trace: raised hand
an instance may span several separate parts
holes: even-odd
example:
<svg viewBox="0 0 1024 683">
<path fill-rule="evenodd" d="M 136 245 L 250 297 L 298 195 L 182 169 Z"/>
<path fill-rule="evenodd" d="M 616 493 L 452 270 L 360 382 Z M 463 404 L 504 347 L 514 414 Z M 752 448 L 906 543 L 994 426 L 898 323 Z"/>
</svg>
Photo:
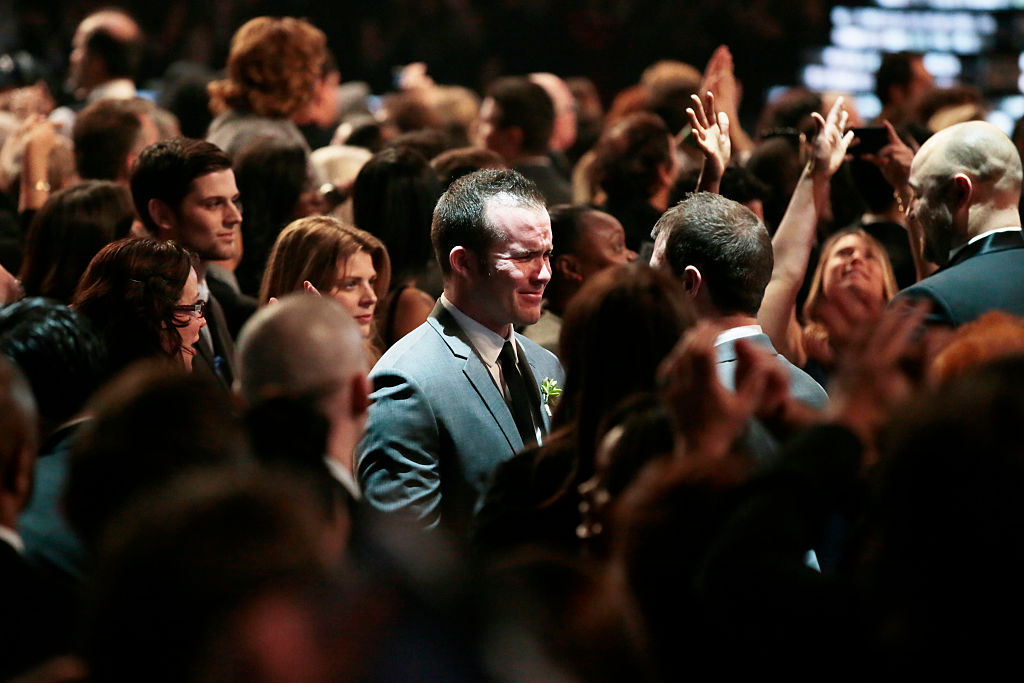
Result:
<svg viewBox="0 0 1024 683">
<path fill-rule="evenodd" d="M 889 121 L 882 121 L 888 132 L 888 144 L 872 155 L 863 155 L 862 158 L 874 164 L 879 168 L 887 182 L 898 192 L 903 194 L 907 186 L 912 161 L 915 154 L 914 150 L 902 141 Z"/>
<path fill-rule="evenodd" d="M 713 166 L 712 170 L 720 177 L 731 158 L 730 124 L 728 115 L 724 111 L 716 112 L 715 97 L 712 91 L 706 91 L 703 100 L 697 95 L 691 95 L 694 106 L 686 109 L 694 132 L 695 138 L 708 163 Z"/>
<path fill-rule="evenodd" d="M 734 115 L 738 112 L 740 96 L 739 87 L 735 78 L 733 61 L 731 53 L 726 45 L 720 45 L 713 53 L 706 66 L 700 90 L 702 92 L 712 91 L 718 94 L 719 105 L 721 110 L 729 114 Z"/>
<path fill-rule="evenodd" d="M 870 450 L 878 430 L 890 416 L 895 406 L 909 397 L 923 383 L 923 359 L 927 346 L 917 339 L 929 307 L 925 302 L 897 301 L 882 314 L 874 325 L 862 326 L 855 338 L 841 353 L 830 389 L 829 416 L 849 427 L 860 436 Z"/>
<path fill-rule="evenodd" d="M 713 53 L 706 66 L 699 92 L 710 91 L 716 93 L 718 110 L 727 114 L 732 124 L 730 135 L 734 152 L 742 157 L 749 154 L 753 148 L 753 143 L 739 125 L 739 109 L 742 93 L 742 89 L 739 82 L 735 77 L 733 59 L 729 48 L 725 45 L 720 45 Z"/>
<path fill-rule="evenodd" d="M 843 132 L 846 127 L 848 119 L 848 113 L 842 108 L 843 98 L 839 96 L 825 118 L 815 111 L 812 115 L 817 125 L 817 133 L 811 144 L 810 162 L 812 172 L 825 178 L 830 178 L 838 169 L 846 158 L 847 150 L 855 136 L 852 131 Z"/>
<path fill-rule="evenodd" d="M 714 94 L 710 91 L 706 91 L 703 102 L 699 96 L 691 95 L 694 106 L 687 109 L 695 139 L 705 158 L 698 186 L 698 191 L 718 192 L 720 181 L 731 158 L 730 124 L 728 115 L 724 112 L 716 112 Z"/>
</svg>

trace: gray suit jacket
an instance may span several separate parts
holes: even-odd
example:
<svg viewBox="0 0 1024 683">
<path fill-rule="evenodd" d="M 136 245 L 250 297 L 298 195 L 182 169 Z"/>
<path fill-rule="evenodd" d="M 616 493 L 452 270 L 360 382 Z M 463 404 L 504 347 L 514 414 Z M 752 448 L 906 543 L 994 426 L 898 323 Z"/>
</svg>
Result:
<svg viewBox="0 0 1024 683">
<path fill-rule="evenodd" d="M 385 512 L 399 512 L 413 517 L 425 526 L 433 527 L 443 520 L 446 526 L 464 529 L 479 508 L 494 468 L 524 447 L 509 408 L 495 382 L 454 318 L 439 303 L 425 323 L 395 344 L 377 363 L 370 375 L 374 388 L 365 437 L 357 450 L 359 479 L 368 504 Z M 529 364 L 528 384 L 540 398 L 539 385 L 548 377 L 564 384 L 564 374 L 555 356 L 519 334 L 515 337 Z M 549 426 L 549 416 L 542 410 L 545 433 Z"/>
<path fill-rule="evenodd" d="M 767 335 L 760 334 L 745 338 L 750 342 L 764 347 L 773 352 L 789 373 L 789 386 L 791 395 L 798 400 L 814 408 L 823 409 L 827 403 L 828 397 L 824 389 L 808 374 L 777 353 Z M 778 439 L 758 420 L 752 419 L 743 438 L 742 446 L 752 454 L 759 463 L 772 459 L 778 454 L 780 446 Z M 735 376 L 737 359 L 734 340 L 720 344 L 716 348 L 718 376 L 723 385 L 730 390 L 735 390 Z"/>
</svg>

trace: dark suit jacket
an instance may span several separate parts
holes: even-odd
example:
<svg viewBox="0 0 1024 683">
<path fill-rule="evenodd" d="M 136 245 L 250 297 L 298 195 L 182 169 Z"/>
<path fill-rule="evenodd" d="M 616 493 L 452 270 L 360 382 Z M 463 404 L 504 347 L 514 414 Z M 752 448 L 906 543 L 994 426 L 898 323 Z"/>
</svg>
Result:
<svg viewBox="0 0 1024 683">
<path fill-rule="evenodd" d="M 69 649 L 76 605 L 74 594 L 50 582 L 6 541 L 0 540 L 0 680 L 5 680 L 58 654 L 66 653 Z"/>
<path fill-rule="evenodd" d="M 824 389 L 808 374 L 777 353 L 767 335 L 760 334 L 745 338 L 750 342 L 764 347 L 773 352 L 789 374 L 789 386 L 791 395 L 796 399 L 814 408 L 821 409 L 827 404 L 828 396 Z M 756 419 L 752 419 L 743 438 L 743 446 L 761 463 L 775 458 L 780 449 L 780 442 L 765 425 Z M 735 376 L 737 359 L 734 341 L 728 341 L 716 346 L 718 376 L 723 385 L 730 390 L 735 390 Z"/>
<path fill-rule="evenodd" d="M 382 511 L 406 513 L 431 528 L 441 522 L 464 531 L 479 508 L 494 468 L 524 447 L 507 403 L 476 351 L 449 312 L 439 302 L 425 323 L 393 345 L 370 372 L 374 388 L 365 437 L 357 450 L 359 480 L 368 504 Z M 539 402 L 539 386 L 546 377 L 564 384 L 564 374 L 555 356 L 518 333 L 515 338 L 529 366 L 523 363 L 528 387 L 532 387 Z M 549 426 L 549 416 L 542 411 L 545 433 Z"/>
<path fill-rule="evenodd" d="M 234 375 L 234 342 L 229 333 L 229 328 L 222 309 L 212 290 L 207 305 L 206 326 L 209 331 L 213 341 L 212 346 L 201 336 L 197 346 L 198 352 L 193 361 L 193 370 L 198 373 L 202 373 L 215 378 L 223 388 L 230 392 Z"/>
<path fill-rule="evenodd" d="M 932 309 L 928 318 L 929 323 L 958 327 L 975 319 L 988 311 L 999 310 L 1024 317 L 1024 237 L 1021 232 L 1002 232 L 990 235 L 962 249 L 948 265 L 931 276 L 900 292 L 894 300 L 909 299 L 926 299 L 932 303 Z"/>
<path fill-rule="evenodd" d="M 236 338 L 245 322 L 258 310 L 258 301 L 253 297 L 242 293 L 236 290 L 228 283 L 218 278 L 211 273 L 207 275 L 207 282 L 212 296 L 216 298 L 222 309 L 228 328 L 228 332 L 232 338 Z"/>
</svg>

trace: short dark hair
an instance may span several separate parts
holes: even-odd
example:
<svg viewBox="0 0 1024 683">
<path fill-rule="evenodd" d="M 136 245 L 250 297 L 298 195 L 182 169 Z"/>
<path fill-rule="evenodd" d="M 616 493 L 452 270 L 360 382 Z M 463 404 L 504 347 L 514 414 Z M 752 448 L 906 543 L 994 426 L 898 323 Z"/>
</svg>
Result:
<svg viewBox="0 0 1024 683">
<path fill-rule="evenodd" d="M 922 59 L 922 54 L 910 52 L 899 52 L 884 54 L 879 67 L 875 75 L 875 94 L 883 105 L 888 103 L 890 99 L 889 92 L 892 87 L 897 86 L 907 87 L 913 79 L 913 64 Z"/>
<path fill-rule="evenodd" d="M 155 234 L 158 228 L 149 212 L 148 205 L 150 199 L 159 199 L 176 211 L 190 188 L 192 182 L 197 178 L 232 167 L 230 158 L 217 146 L 205 141 L 181 137 L 177 137 L 158 142 L 148 147 L 141 152 L 132 173 L 130 184 L 134 203 L 140 218 L 147 228 Z"/>
<path fill-rule="evenodd" d="M 129 100 L 102 99 L 89 104 L 77 115 L 72 133 L 76 166 L 80 176 L 85 179 L 114 180 L 122 176 L 126 157 L 140 141 L 142 126 L 138 105 Z"/>
<path fill-rule="evenodd" d="M 669 130 L 662 119 L 651 113 L 639 112 L 627 116 L 605 131 L 595 147 L 594 169 L 602 189 L 613 200 L 632 198 L 649 198 L 658 186 L 662 167 L 673 163 L 673 153 Z"/>
<path fill-rule="evenodd" d="M 139 36 L 128 39 L 119 38 L 105 28 L 98 28 L 89 34 L 85 41 L 85 49 L 88 54 L 100 57 L 103 61 L 108 75 L 112 77 L 128 78 L 133 79 L 138 71 L 142 57 L 142 42 Z"/>
<path fill-rule="evenodd" d="M 550 208 L 549 213 L 551 222 L 553 243 L 552 250 L 553 257 L 568 253 L 574 253 L 579 246 L 580 236 L 587 216 L 598 212 L 598 210 L 587 204 L 562 204 Z"/>
<path fill-rule="evenodd" d="M 135 215 L 128 189 L 124 185 L 110 181 L 88 180 L 77 185 L 54 193 L 33 218 L 26 236 L 19 276 L 27 296 L 43 296 L 66 303 L 70 301 L 81 276 L 96 253 L 109 242 L 128 236 Z"/>
<path fill-rule="evenodd" d="M 404 279 L 420 271 L 429 263 L 431 252 L 429 228 L 433 210 L 441 193 L 440 183 L 428 160 L 417 150 L 405 146 L 381 150 L 362 166 L 354 181 L 352 195 L 352 215 L 356 226 L 380 239 L 388 249 L 392 268 L 397 280 Z"/>
<path fill-rule="evenodd" d="M 486 148 L 470 146 L 447 150 L 433 158 L 430 162 L 431 166 L 438 175 L 443 189 L 447 189 L 455 180 L 474 171 L 484 168 L 506 168 L 506 163 L 502 156 Z"/>
<path fill-rule="evenodd" d="M 678 278 L 688 265 L 696 266 L 700 271 L 712 302 L 722 313 L 756 314 L 771 276 L 773 265 L 772 244 L 766 228 L 752 211 L 738 203 L 713 193 L 702 192 L 693 194 L 667 211 L 655 225 L 654 234 L 668 233 L 664 258 Z"/>
<path fill-rule="evenodd" d="M 243 427 L 226 393 L 218 390 L 212 377 L 196 373 L 185 373 L 162 364 L 149 362 L 134 365 L 100 390 L 87 404 L 94 417 L 77 432 L 69 464 L 65 502 L 67 519 L 86 544 L 94 548 L 104 526 L 133 500 L 172 480 L 175 476 L 203 466 L 240 465 L 251 458 Z"/>
<path fill-rule="evenodd" d="M 544 199 L 536 185 L 516 171 L 508 169 L 484 169 L 467 175 L 455 181 L 440 198 L 434 211 L 431 229 L 431 238 L 436 257 L 444 274 L 448 274 L 451 268 L 448 256 L 454 247 L 462 246 L 481 256 L 494 242 L 506 237 L 486 219 L 487 202 L 503 195 L 518 205 L 541 209 L 545 208 Z"/>
<path fill-rule="evenodd" d="M 505 128 L 513 126 L 521 128 L 523 132 L 522 147 L 525 152 L 540 153 L 546 151 L 553 129 L 555 114 L 553 102 L 543 87 L 531 81 L 526 77 L 505 77 L 494 81 L 488 89 L 487 96 L 493 99 L 500 111 L 500 127 Z"/>
</svg>

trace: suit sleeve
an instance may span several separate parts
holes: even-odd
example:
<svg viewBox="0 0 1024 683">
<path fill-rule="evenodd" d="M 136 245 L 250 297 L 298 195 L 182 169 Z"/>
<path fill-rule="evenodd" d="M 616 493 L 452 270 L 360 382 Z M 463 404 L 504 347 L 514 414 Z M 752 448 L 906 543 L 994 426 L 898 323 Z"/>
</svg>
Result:
<svg viewBox="0 0 1024 683">
<path fill-rule="evenodd" d="M 408 517 L 429 528 L 436 527 L 440 520 L 441 496 L 438 425 L 434 412 L 423 392 L 413 379 L 396 369 L 387 369 L 373 375 L 374 387 L 365 436 L 358 449 L 358 475 L 365 498 L 371 506 L 386 513 L 396 513 Z"/>
</svg>

